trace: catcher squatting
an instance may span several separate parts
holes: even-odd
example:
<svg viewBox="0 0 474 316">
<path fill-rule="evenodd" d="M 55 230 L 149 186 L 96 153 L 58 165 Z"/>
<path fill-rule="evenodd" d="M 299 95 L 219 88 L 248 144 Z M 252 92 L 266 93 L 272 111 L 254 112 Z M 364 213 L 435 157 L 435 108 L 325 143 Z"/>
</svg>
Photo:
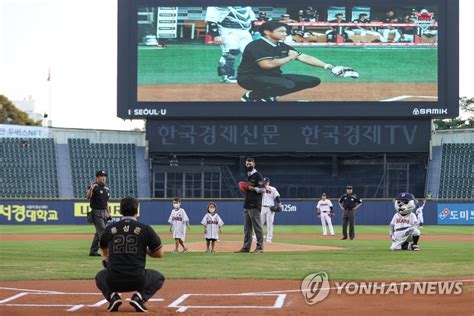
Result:
<svg viewBox="0 0 474 316">
<path fill-rule="evenodd" d="M 337 77 L 347 77 L 358 78 L 359 74 L 351 68 L 342 66 L 334 66 L 324 62 L 312 56 L 299 52 L 292 47 L 282 42 L 287 35 L 286 30 L 286 24 L 276 21 L 270 21 L 262 24 L 259 28 L 262 38 L 249 43 L 244 50 L 241 63 L 238 69 L 238 84 L 243 88 L 249 90 L 241 97 L 241 101 L 246 102 L 276 102 L 278 96 L 282 96 L 319 85 L 322 81 L 317 77 L 294 74 L 283 74 L 280 67 L 293 61 L 296 60 L 312 66 L 326 69 L 330 71 Z"/>
<path fill-rule="evenodd" d="M 237 81 L 240 86 L 248 91 L 240 99 L 244 102 L 277 102 L 277 97 L 318 86 L 321 82 L 320 78 L 311 76 L 292 74 L 283 74 L 280 67 L 295 60 L 299 61 L 314 67 L 323 68 L 330 71 L 335 77 L 344 77 L 359 78 L 359 73 L 351 68 L 342 66 L 334 66 L 309 55 L 304 54 L 283 42 L 287 35 L 286 24 L 271 20 L 260 25 L 259 30 L 262 38 L 252 41 L 250 30 L 255 16 L 250 7 L 209 7 L 206 16 L 206 20 L 209 24 L 209 33 L 213 38 L 215 42 L 221 45 L 222 53 L 218 67 L 218 73 L 224 82 L 235 83 L 235 74 L 234 65 L 238 55 L 243 52 L 242 59 L 237 72 Z"/>
</svg>

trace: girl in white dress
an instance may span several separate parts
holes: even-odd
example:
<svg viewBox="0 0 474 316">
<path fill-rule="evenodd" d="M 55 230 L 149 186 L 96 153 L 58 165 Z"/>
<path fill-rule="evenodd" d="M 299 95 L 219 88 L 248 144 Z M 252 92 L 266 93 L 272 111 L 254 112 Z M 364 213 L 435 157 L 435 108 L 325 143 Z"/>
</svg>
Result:
<svg viewBox="0 0 474 316">
<path fill-rule="evenodd" d="M 217 213 L 217 204 L 211 201 L 208 205 L 207 212 L 202 219 L 201 223 L 204 227 L 205 238 L 206 238 L 207 253 L 214 253 L 215 242 L 219 239 L 219 233 L 221 233 L 221 227 L 225 224 Z"/>
<path fill-rule="evenodd" d="M 173 210 L 172 210 L 168 221 L 170 224 L 170 230 L 173 234 L 173 238 L 175 239 L 175 248 L 174 253 L 178 253 L 179 249 L 179 245 L 181 245 L 183 249 L 183 252 L 187 252 L 188 250 L 184 243 L 185 239 L 186 231 L 186 225 L 190 229 L 189 219 L 184 209 L 180 207 L 181 205 L 181 200 L 178 198 L 174 198 L 173 201 Z"/>
</svg>

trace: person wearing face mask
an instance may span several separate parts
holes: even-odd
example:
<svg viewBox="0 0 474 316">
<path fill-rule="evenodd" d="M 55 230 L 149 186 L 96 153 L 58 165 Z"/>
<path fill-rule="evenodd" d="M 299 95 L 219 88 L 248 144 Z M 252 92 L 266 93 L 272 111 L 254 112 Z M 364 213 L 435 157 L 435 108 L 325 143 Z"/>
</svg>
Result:
<svg viewBox="0 0 474 316">
<path fill-rule="evenodd" d="M 181 245 L 183 249 L 183 253 L 188 251 L 188 250 L 184 243 L 185 239 L 186 231 L 186 225 L 189 230 L 190 228 L 189 219 L 185 211 L 181 206 L 181 200 L 176 197 L 173 200 L 173 210 L 172 210 L 168 221 L 170 224 L 170 230 L 173 234 L 173 238 L 175 239 L 175 250 L 172 252 L 176 254 L 179 252 L 179 245 Z"/>
<path fill-rule="evenodd" d="M 206 240 L 206 246 L 207 248 L 206 253 L 215 253 L 215 243 L 219 238 L 219 233 L 221 233 L 221 227 L 225 224 L 217 213 L 217 204 L 211 201 L 208 205 L 207 212 L 202 219 L 201 223 L 204 227 L 204 231 Z"/>
<path fill-rule="evenodd" d="M 252 243 L 252 228 L 255 233 L 257 241 L 256 250 L 255 248 L 254 253 L 263 253 L 263 231 L 260 217 L 262 201 L 262 195 L 265 191 L 262 175 L 254 168 L 256 164 L 254 158 L 246 158 L 245 165 L 247 173 L 247 188 L 245 192 L 244 213 L 244 240 L 242 248 L 235 252 L 242 253 L 249 253 Z"/>
</svg>

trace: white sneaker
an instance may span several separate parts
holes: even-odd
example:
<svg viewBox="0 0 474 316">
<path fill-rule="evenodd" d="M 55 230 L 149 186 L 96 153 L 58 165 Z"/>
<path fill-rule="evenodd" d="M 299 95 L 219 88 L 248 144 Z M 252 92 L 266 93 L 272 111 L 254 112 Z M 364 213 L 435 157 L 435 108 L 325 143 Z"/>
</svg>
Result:
<svg viewBox="0 0 474 316">
<path fill-rule="evenodd" d="M 237 81 L 236 77 L 230 76 L 222 76 L 221 81 L 223 83 L 228 83 L 233 84 L 237 83 Z"/>
<path fill-rule="evenodd" d="M 266 242 L 268 243 L 272 243 L 272 240 L 271 239 L 267 239 Z"/>
</svg>

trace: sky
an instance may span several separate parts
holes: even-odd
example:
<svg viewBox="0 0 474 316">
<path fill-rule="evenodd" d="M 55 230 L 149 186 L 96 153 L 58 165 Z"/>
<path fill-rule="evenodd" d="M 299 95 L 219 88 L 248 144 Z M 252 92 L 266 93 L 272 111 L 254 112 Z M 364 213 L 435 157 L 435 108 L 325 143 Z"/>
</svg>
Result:
<svg viewBox="0 0 474 316">
<path fill-rule="evenodd" d="M 22 100 L 31 97 L 35 100 L 35 111 L 41 113 L 49 113 L 55 127 L 127 130 L 144 127 L 142 120 L 123 120 L 116 117 L 117 33 L 117 0 L 0 0 L 0 94 L 4 94 L 11 100 Z M 472 56 L 474 45 L 471 34 L 472 27 L 469 23 L 474 7 L 474 0 L 460 0 L 460 96 L 474 97 L 472 78 L 474 63 Z M 47 81 L 49 71 L 51 76 L 51 82 Z"/>
</svg>

